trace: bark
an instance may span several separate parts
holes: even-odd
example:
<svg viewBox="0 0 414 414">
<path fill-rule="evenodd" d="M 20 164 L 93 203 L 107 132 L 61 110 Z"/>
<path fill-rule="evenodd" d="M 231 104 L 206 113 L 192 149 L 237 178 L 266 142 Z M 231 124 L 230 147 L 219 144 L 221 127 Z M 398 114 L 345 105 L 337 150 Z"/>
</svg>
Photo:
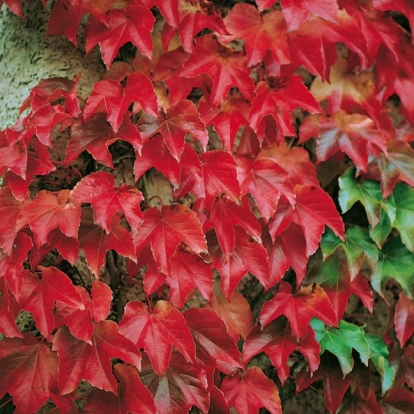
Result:
<svg viewBox="0 0 414 414">
<path fill-rule="evenodd" d="M 47 36 L 47 22 L 50 15 L 50 10 L 53 2 L 47 2 L 46 8 L 43 7 L 40 0 L 34 0 L 25 3 L 24 13 L 27 20 L 22 19 L 10 12 L 9 8 L 3 7 L 0 12 L 0 130 L 12 125 L 17 119 L 20 106 L 31 90 L 42 79 L 53 77 L 65 77 L 72 79 L 81 71 L 80 89 L 81 96 L 86 96 L 95 82 L 99 80 L 104 72 L 104 66 L 100 58 L 100 54 L 98 49 L 93 50 L 91 54 L 85 58 L 84 46 L 83 25 L 78 32 L 79 50 L 63 36 Z"/>
</svg>

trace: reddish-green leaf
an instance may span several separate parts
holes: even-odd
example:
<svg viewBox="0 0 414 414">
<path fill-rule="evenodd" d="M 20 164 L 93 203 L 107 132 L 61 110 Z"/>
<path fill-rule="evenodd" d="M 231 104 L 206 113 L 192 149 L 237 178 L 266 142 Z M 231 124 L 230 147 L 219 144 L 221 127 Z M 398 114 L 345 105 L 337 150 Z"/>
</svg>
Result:
<svg viewBox="0 0 414 414">
<path fill-rule="evenodd" d="M 144 414 L 152 414 L 156 411 L 152 395 L 147 388 L 143 385 L 136 369 L 131 366 L 117 363 L 114 367 L 114 372 L 118 381 L 117 388 L 117 396 L 110 392 L 106 392 L 99 389 L 95 388 L 88 395 L 85 409 L 89 412 L 93 413 L 102 412 L 109 412 L 112 414 L 123 414 L 129 412 Z"/>
<path fill-rule="evenodd" d="M 80 380 L 86 380 L 92 385 L 103 390 L 115 393 L 117 392 L 116 380 L 112 373 L 112 368 L 111 359 L 118 358 L 140 369 L 141 365 L 141 356 L 139 351 L 135 345 L 129 340 L 119 333 L 116 323 L 112 321 L 102 321 L 94 324 L 94 332 L 90 344 L 84 341 L 78 339 L 71 335 L 68 329 L 64 327 L 59 329 L 53 340 L 53 350 L 56 350 L 59 356 L 59 387 L 60 395 L 64 395 L 72 392 L 77 388 Z"/>
<path fill-rule="evenodd" d="M 30 333 L 23 333 L 24 337 L 11 339 L 7 338 L 3 338 L 1 342 L 0 353 L 0 357 L 2 374 L 0 378 L 0 396 L 2 396 L 7 392 L 13 396 L 13 401 L 16 406 L 15 414 L 25 414 L 35 412 L 50 398 L 58 406 L 60 406 L 58 394 L 58 379 L 57 381 L 59 362 L 56 353 L 51 350 L 50 345 L 43 341 L 39 341 Z"/>
<path fill-rule="evenodd" d="M 134 239 L 134 243 L 138 253 L 139 254 L 147 244 L 150 244 L 158 267 L 165 274 L 169 274 L 170 261 L 178 245 L 182 242 L 186 243 L 194 252 L 199 253 L 206 251 L 207 245 L 199 222 L 194 212 L 187 207 L 179 204 L 178 205 L 164 206 L 159 210 L 155 207 L 148 209 L 144 212 L 144 221 L 137 235 Z"/>
<path fill-rule="evenodd" d="M 250 367 L 244 372 L 234 376 L 229 376 L 225 377 L 221 385 L 221 389 L 223 392 L 229 406 L 235 408 L 239 414 L 245 414 L 256 413 L 263 407 L 273 414 L 282 414 L 282 409 L 279 394 L 275 383 L 268 378 L 259 367 Z"/>
<path fill-rule="evenodd" d="M 161 376 L 165 376 L 170 361 L 173 345 L 185 358 L 189 362 L 194 362 L 195 356 L 195 346 L 194 341 L 182 315 L 178 310 L 165 301 L 158 301 L 151 311 L 141 302 L 132 301 L 126 305 L 124 316 L 120 323 L 120 332 L 138 346 L 138 348 L 144 348 L 150 359 L 155 372 Z"/>
</svg>

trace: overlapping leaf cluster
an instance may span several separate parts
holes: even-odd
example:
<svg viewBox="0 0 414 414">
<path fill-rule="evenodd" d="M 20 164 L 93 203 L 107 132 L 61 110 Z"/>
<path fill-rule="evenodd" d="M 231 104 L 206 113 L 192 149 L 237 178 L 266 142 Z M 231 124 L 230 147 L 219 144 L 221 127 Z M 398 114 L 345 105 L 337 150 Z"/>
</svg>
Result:
<svg viewBox="0 0 414 414">
<path fill-rule="evenodd" d="M 327 409 L 332 413 L 371 412 L 408 412 L 413 403 L 414 261 L 414 150 L 414 107 L 412 103 L 414 45 L 403 19 L 414 22 L 410 0 L 327 1 L 257 0 L 256 4 L 191 0 L 141 0 L 119 1 L 57 0 L 50 17 L 49 34 L 64 35 L 76 46 L 78 25 L 87 14 L 86 53 L 98 45 L 108 72 L 85 99 L 77 95 L 77 80 L 53 79 L 41 81 L 22 105 L 22 116 L 14 125 L 0 133 L 0 172 L 3 176 L 0 192 L 0 330 L 3 335 L 0 350 L 0 395 L 10 393 L 18 413 L 36 412 L 48 399 L 56 406 L 51 412 L 76 412 L 80 399 L 86 412 L 186 413 L 193 407 L 212 413 L 253 413 L 263 407 L 273 414 L 283 412 L 279 394 L 288 378 L 295 380 L 298 393 L 322 378 Z M 354 294 L 372 312 L 374 290 L 379 296 L 392 279 L 399 284 L 399 297 L 387 337 L 367 333 L 346 315 L 349 298 Z M 106 283 L 99 279 L 110 265 L 108 252 L 119 257 L 120 271 L 144 286 L 145 301 L 132 300 L 119 310 L 119 277 Z M 169 181 L 170 198 L 155 206 L 148 191 L 147 176 L 155 169 Z M 268 301 L 251 303 L 238 291 L 254 277 Z M 77 283 L 71 271 L 84 261 L 93 280 L 87 287 Z M 118 156 L 133 159 L 129 181 L 117 175 Z M 73 168 L 77 175 L 51 190 L 50 179 Z M 27 333 L 15 323 L 22 311 L 31 313 L 34 323 Z M 367 223 L 359 223 L 350 213 L 360 204 L 366 211 Z M 12 11 L 22 16 L 20 0 L 3 0 Z M 257 356 L 265 352 L 271 362 L 258 368 Z M 80 396 L 79 385 L 87 381 L 93 388 Z M 77 169 L 80 158 L 93 168 Z M 125 44 L 135 55 L 123 59 Z"/>
</svg>

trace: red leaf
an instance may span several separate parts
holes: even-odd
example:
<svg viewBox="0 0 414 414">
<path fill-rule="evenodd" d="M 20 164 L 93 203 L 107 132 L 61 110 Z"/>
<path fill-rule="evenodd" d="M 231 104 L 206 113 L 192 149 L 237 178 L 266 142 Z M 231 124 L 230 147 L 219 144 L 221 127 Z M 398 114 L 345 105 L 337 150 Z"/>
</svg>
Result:
<svg viewBox="0 0 414 414">
<path fill-rule="evenodd" d="M 52 147 L 52 131 L 59 125 L 61 124 L 60 131 L 62 131 L 72 124 L 72 117 L 67 113 L 65 108 L 61 105 L 56 105 L 46 104 L 30 115 L 25 126 L 27 130 L 27 134 L 36 135 L 40 142 L 48 147 Z"/>
<path fill-rule="evenodd" d="M 137 156 L 134 165 L 134 172 L 136 182 L 144 173 L 152 168 L 155 168 L 166 176 L 175 187 L 178 187 L 180 180 L 180 165 L 176 159 L 172 156 L 161 135 L 157 134 L 146 142 L 142 150 L 141 156 Z"/>
<path fill-rule="evenodd" d="M 289 180 L 289 174 L 274 161 L 269 159 L 261 159 L 260 154 L 256 159 L 252 159 L 246 156 L 240 156 L 237 158 L 238 168 L 238 174 L 241 188 L 244 194 L 250 193 L 255 200 L 263 217 L 267 223 L 275 212 L 278 204 L 279 198 L 281 194 L 285 195 L 292 204 L 296 201 L 293 187 Z"/>
<path fill-rule="evenodd" d="M 274 286 L 283 278 L 287 270 L 291 267 L 295 271 L 296 279 L 296 286 L 299 287 L 306 275 L 306 273 L 309 256 L 306 251 L 306 240 L 302 228 L 298 225 L 292 222 L 291 222 L 281 235 L 277 236 L 274 243 L 268 248 L 270 271 L 269 286 Z"/>
<path fill-rule="evenodd" d="M 113 175 L 105 172 L 92 173 L 82 179 L 74 188 L 70 193 L 73 198 L 82 203 L 90 203 L 94 211 L 94 221 L 106 231 L 106 233 L 111 233 L 110 224 L 113 216 L 118 212 L 123 212 L 133 230 L 137 230 L 142 222 L 142 213 L 139 206 L 143 200 L 143 196 L 141 192 L 133 186 L 126 184 L 115 188 L 115 179 Z"/>
<path fill-rule="evenodd" d="M 19 230 L 17 227 L 17 219 L 24 204 L 17 200 L 13 195 L 9 187 L 0 188 L 0 216 L 3 218 L 0 221 L 0 247 L 7 255 L 11 256 L 13 251 L 13 246 L 15 238 Z"/>
<path fill-rule="evenodd" d="M 55 308 L 55 302 L 58 301 L 77 309 L 83 310 L 84 306 L 81 297 L 67 275 L 55 267 L 47 267 L 39 266 L 41 277 L 28 271 L 24 271 L 24 280 L 19 301 L 19 307 L 31 312 L 35 321 L 38 330 L 48 339 L 54 328 L 54 317 L 53 312 Z"/>
<path fill-rule="evenodd" d="M 269 269 L 267 252 L 263 245 L 253 240 L 244 230 L 238 226 L 235 227 L 236 243 L 233 253 L 229 256 L 222 253 L 220 249 L 212 254 L 214 267 L 218 270 L 221 276 L 221 288 L 226 297 L 229 298 L 237 286 L 240 281 L 247 272 L 251 273 L 261 282 L 263 286 L 267 287 L 269 276 Z"/>
<path fill-rule="evenodd" d="M 0 397 L 9 392 L 13 397 L 13 401 L 16 406 L 14 413 L 19 414 L 23 414 L 35 412 L 50 398 L 57 406 L 61 406 L 58 395 L 58 383 L 57 379 L 58 371 L 58 359 L 56 353 L 51 351 L 50 345 L 42 341 L 40 342 L 30 333 L 24 333 L 23 339 L 17 338 L 11 339 L 7 338 L 3 338 L 1 342 L 0 353 L 0 358 L 2 369 L 2 374 L 0 380 Z"/>
<path fill-rule="evenodd" d="M 106 118 L 112 127 L 113 131 L 117 133 L 121 125 L 125 115 L 132 102 L 138 102 L 146 112 L 154 116 L 158 116 L 158 111 L 157 98 L 151 81 L 145 74 L 138 72 L 128 76 L 125 88 L 117 81 L 109 79 L 98 82 L 94 84 L 93 90 L 90 94 L 84 109 L 84 119 L 86 123 L 94 113 L 103 112 L 107 114 Z"/>
<path fill-rule="evenodd" d="M 288 283 L 281 280 L 278 290 L 270 301 L 265 302 L 260 313 L 260 322 L 262 326 L 266 326 L 283 314 L 289 320 L 291 329 L 296 339 L 298 340 L 307 336 L 308 332 L 309 322 L 313 317 L 317 317 L 332 327 L 336 324 L 336 318 L 329 299 L 325 291 L 318 285 L 312 286 L 310 285 L 300 290 L 296 293 L 292 295 L 292 286 Z"/>
<path fill-rule="evenodd" d="M 287 78 L 275 81 L 273 83 L 264 81 L 259 82 L 256 88 L 256 96 L 253 100 L 250 116 L 250 124 L 254 131 L 258 133 L 261 122 L 266 115 L 270 115 L 274 118 L 281 133 L 286 136 L 295 136 L 296 134 L 292 122 L 292 111 L 297 108 L 302 108 L 312 113 L 316 113 L 320 112 L 319 106 L 312 94 L 308 90 L 303 83 L 300 77 L 296 76 L 292 76 Z"/>
<path fill-rule="evenodd" d="M 281 65 L 290 64 L 290 49 L 287 40 L 287 30 L 285 21 L 282 14 L 279 10 L 273 10 L 265 14 L 260 14 L 258 10 L 253 5 L 245 4 L 236 4 L 224 20 L 227 28 L 234 37 L 244 40 L 249 66 L 253 66 L 262 61 L 268 52 L 274 61 Z"/>
<path fill-rule="evenodd" d="M 63 34 L 77 47 L 77 38 L 76 38 L 78 27 L 82 17 L 85 12 L 85 8 L 82 0 L 59 0 L 54 6 L 49 19 L 48 30 L 47 35 L 59 35 Z"/>
<path fill-rule="evenodd" d="M 204 308 L 214 310 L 223 320 L 231 337 L 237 342 L 241 336 L 244 340 L 253 328 L 252 316 L 250 306 L 246 299 L 239 292 L 234 291 L 228 300 L 224 295 L 218 296 L 214 294 L 211 301 L 211 308 L 208 304 Z"/>
<path fill-rule="evenodd" d="M 322 378 L 324 383 L 324 392 L 326 408 L 332 413 L 336 413 L 343 399 L 344 395 L 350 384 L 351 380 L 349 375 L 344 378 L 343 373 L 339 365 L 337 358 L 331 354 L 325 352 L 321 357 L 321 363 L 317 371 L 311 376 L 305 367 L 296 377 L 296 391 L 299 392 L 309 387 L 309 385 Z"/>
<path fill-rule="evenodd" d="M 47 147 L 37 140 L 32 141 L 34 151 L 30 151 L 27 155 L 27 166 L 25 163 L 25 172 L 24 179 L 22 176 L 18 175 L 11 171 L 6 172 L 4 176 L 4 184 L 9 185 L 15 197 L 20 200 L 24 200 L 26 198 L 30 184 L 36 175 L 46 175 L 55 170 L 57 170 L 51 160 Z"/>
<path fill-rule="evenodd" d="M 344 235 L 344 224 L 340 215 L 332 199 L 322 188 L 311 185 L 295 185 L 296 198 L 295 209 L 292 220 L 301 226 L 306 239 L 306 254 L 310 257 L 317 249 L 326 225 L 330 227 L 337 236 L 343 239 Z"/>
<path fill-rule="evenodd" d="M 107 17 L 107 21 L 105 25 L 95 18 L 90 18 L 90 22 L 88 34 L 86 41 L 86 52 L 88 53 L 98 44 L 100 45 L 102 58 L 107 68 L 109 68 L 117 54 L 120 47 L 129 42 L 133 44 L 146 56 L 151 58 L 153 45 L 151 34 L 154 25 L 155 19 L 150 10 L 142 5 L 139 0 L 133 0 L 128 5 L 126 9 L 120 10 L 112 10 Z"/>
<path fill-rule="evenodd" d="M 136 257 L 135 250 L 133 245 L 130 232 L 121 226 L 119 214 L 116 214 L 112 217 L 110 225 L 111 232 L 107 234 L 99 227 L 95 225 L 92 216 L 92 210 L 88 208 L 84 208 L 82 212 L 82 218 L 79 236 L 80 247 L 84 250 L 89 269 L 97 277 L 99 277 L 99 272 L 104 263 L 107 250 L 113 249 L 119 254 L 125 256 L 136 263 Z"/>
<path fill-rule="evenodd" d="M 290 31 L 297 29 L 301 24 L 307 20 L 310 13 L 312 13 L 325 19 L 336 23 L 339 11 L 337 0 L 301 0 L 297 1 L 291 0 L 281 0 L 283 15 L 286 21 Z"/>
<path fill-rule="evenodd" d="M 170 302 L 175 306 L 182 309 L 184 305 L 191 297 L 197 288 L 205 300 L 210 301 L 213 293 L 213 285 L 212 268 L 211 264 L 206 262 L 196 255 L 177 250 L 171 259 L 171 267 L 170 272 L 165 279 L 165 283 L 170 286 L 168 297 Z"/>
<path fill-rule="evenodd" d="M 229 406 L 235 408 L 239 414 L 247 414 L 257 412 L 264 406 L 271 414 L 282 414 L 282 408 L 276 384 L 263 374 L 260 368 L 256 367 L 250 367 L 245 372 L 244 376 L 240 374 L 232 377 L 230 376 L 225 377 L 222 383 L 221 388 Z"/>
<path fill-rule="evenodd" d="M 123 318 L 120 323 L 120 332 L 138 346 L 138 348 L 143 348 L 148 354 L 155 372 L 161 376 L 165 376 L 170 361 L 173 345 L 184 357 L 189 362 L 193 362 L 195 358 L 195 348 L 194 341 L 182 315 L 178 310 L 165 301 L 159 301 L 151 311 L 141 302 L 131 301 L 125 307 L 125 312 Z"/>
<path fill-rule="evenodd" d="M 404 292 L 400 292 L 400 296 L 395 309 L 394 321 L 397 337 L 400 343 L 403 348 L 407 341 L 414 333 L 414 304 L 413 300 L 407 297 Z"/>
<path fill-rule="evenodd" d="M 283 141 L 278 145 L 274 144 L 262 149 L 255 159 L 260 160 L 270 160 L 274 162 L 289 174 L 289 181 L 293 184 L 299 184 L 320 185 L 315 166 L 311 160 L 308 151 L 301 147 L 289 147 L 285 141 Z M 294 197 L 293 195 L 288 192 L 283 194 L 289 199 Z"/>
<path fill-rule="evenodd" d="M 219 390 L 215 385 L 210 393 L 210 407 L 208 413 L 211 414 L 230 414 L 230 410 L 225 399 L 223 392 Z"/>
<path fill-rule="evenodd" d="M 222 19 L 215 11 L 213 3 L 209 1 L 195 2 L 189 2 L 186 0 L 178 0 L 179 22 L 176 20 L 171 24 L 174 28 L 176 27 L 184 49 L 188 53 L 194 53 L 194 39 L 198 33 L 205 29 L 210 29 L 215 32 L 221 34 L 226 34 L 227 32 L 226 28 Z M 175 1 L 171 5 L 172 9 L 175 5 Z M 158 2 L 163 3 L 162 0 L 158 0 Z"/>
<path fill-rule="evenodd" d="M 180 187 L 176 194 L 178 197 L 183 196 L 191 191 L 197 196 L 204 200 L 206 208 L 210 207 L 215 197 L 225 194 L 237 204 L 240 194 L 240 190 L 239 183 L 237 179 L 236 164 L 233 157 L 227 152 L 215 150 L 211 150 L 201 154 L 199 159 L 196 153 L 189 146 L 185 146 L 185 159 L 182 160 L 181 181 Z"/>
<path fill-rule="evenodd" d="M 300 344 L 296 341 L 290 329 L 281 318 L 279 318 L 262 329 L 257 325 L 250 334 L 249 334 L 243 347 L 243 360 L 246 365 L 255 356 L 262 352 L 266 353 L 277 370 L 278 376 L 283 386 L 290 373 L 290 369 L 288 363 L 290 355 L 296 350 L 300 350 L 307 359 L 309 363 L 311 376 L 319 365 L 319 358 L 320 346 L 316 339 L 313 331 L 309 329 L 307 337 L 303 338 Z"/>
<path fill-rule="evenodd" d="M 229 334 L 225 324 L 215 312 L 207 309 L 201 309 L 193 308 L 186 311 L 184 315 L 187 325 L 190 329 L 196 345 L 197 353 L 197 358 L 202 361 L 209 370 L 216 366 L 222 372 L 229 374 L 237 368 L 243 369 L 240 358 L 240 353 L 234 340 Z"/>
<path fill-rule="evenodd" d="M 231 88 L 236 87 L 242 92 L 246 99 L 252 100 L 253 95 L 254 83 L 250 76 L 247 68 L 246 61 L 242 53 L 220 44 L 212 34 L 196 38 L 196 44 L 195 51 L 185 63 L 182 71 L 180 75 L 189 78 L 193 78 L 202 74 L 207 74 L 213 82 L 213 86 L 211 92 L 211 104 L 216 105 L 220 104 L 228 94 Z"/>
<path fill-rule="evenodd" d="M 234 202 L 222 197 L 214 201 L 210 211 L 210 219 L 204 224 L 204 231 L 214 228 L 221 248 L 225 255 L 229 255 L 234 252 L 235 242 L 235 226 L 242 226 L 246 232 L 259 243 L 261 242 L 261 226 L 249 208 L 247 197 L 243 199 L 243 203 L 240 205 L 235 204 Z"/>
<path fill-rule="evenodd" d="M 228 95 L 225 100 L 219 103 L 219 106 L 215 107 L 210 105 L 204 97 L 201 98 L 198 105 L 198 109 L 202 119 L 206 126 L 214 125 L 214 128 L 220 136 L 224 149 L 230 153 L 233 152 L 236 136 L 241 126 L 248 127 L 249 125 L 248 118 L 249 120 L 250 105 L 249 101 L 244 98 L 240 93 L 233 92 Z"/>
<path fill-rule="evenodd" d="M 142 368 L 140 372 L 141 379 L 153 395 L 157 413 L 162 414 L 171 414 L 188 412 L 193 405 L 199 408 L 204 412 L 207 412 L 209 405 L 209 395 L 207 389 L 207 376 L 203 369 L 197 364 L 186 362 L 181 354 L 173 352 L 165 375 L 159 376 L 155 373 L 148 358 L 144 355 L 142 363 Z"/>
<path fill-rule="evenodd" d="M 117 390 L 116 381 L 112 373 L 112 369 L 111 358 L 118 358 L 140 369 L 141 365 L 141 356 L 139 351 L 133 343 L 118 332 L 116 323 L 112 321 L 102 321 L 94 324 L 94 333 L 91 339 L 91 345 L 72 336 L 67 328 L 60 328 L 53 339 L 53 350 L 56 350 L 59 356 L 59 387 L 61 396 L 73 392 L 77 387 L 80 380 L 86 380 L 93 386 L 116 394 Z"/>
<path fill-rule="evenodd" d="M 208 141 L 208 137 L 206 129 L 194 104 L 188 100 L 182 100 L 160 113 L 158 117 L 151 116 L 144 113 L 141 117 L 138 124 L 138 128 L 144 141 L 158 133 L 162 135 L 166 145 L 174 158 L 179 161 L 184 148 L 185 136 L 188 133 L 193 134 L 200 142 L 205 150 Z"/>
<path fill-rule="evenodd" d="M 381 404 L 384 409 L 386 414 L 409 414 L 412 409 L 414 405 L 414 393 L 405 388 L 399 387 L 393 387 L 387 395 L 381 400 Z"/>
<path fill-rule="evenodd" d="M 8 337 L 18 337 L 23 338 L 23 336 L 16 324 L 16 316 L 10 308 L 10 299 L 14 300 L 10 295 L 9 290 L 6 283 L 4 278 L 0 278 L 0 293 L 1 291 L 0 300 L 0 333 Z"/>
<path fill-rule="evenodd" d="M 130 143 L 134 148 L 136 153 L 140 153 L 142 145 L 142 139 L 136 127 L 132 124 L 128 114 L 125 115 L 124 122 L 116 135 L 110 126 L 107 122 L 104 114 L 94 114 L 86 124 L 83 120 L 75 120 L 71 129 L 71 138 L 67 147 L 65 163 L 67 164 L 77 159 L 81 152 L 86 150 L 93 156 L 95 160 L 109 167 L 113 168 L 112 161 L 112 157 L 108 149 L 110 145 L 120 139 Z"/>
<path fill-rule="evenodd" d="M 79 286 L 75 286 L 81 298 L 85 309 L 79 309 L 65 305 L 59 301 L 56 305 L 56 311 L 55 315 L 56 321 L 55 328 L 65 325 L 68 327 L 72 335 L 79 339 L 91 344 L 91 338 L 93 334 L 93 321 L 99 322 L 107 318 L 110 311 L 112 296 L 112 292 L 109 286 L 95 279 L 92 283 L 91 298 L 85 289 Z"/>
<path fill-rule="evenodd" d="M 115 364 L 114 369 L 115 375 L 119 381 L 117 387 L 117 395 L 94 388 L 87 398 L 85 410 L 92 413 L 103 412 L 109 412 L 112 414 L 123 414 L 129 412 L 144 414 L 152 414 L 156 411 L 153 398 L 151 394 L 148 390 L 142 383 L 137 371 L 134 367 L 122 364 Z"/>
<path fill-rule="evenodd" d="M 32 248 L 33 244 L 30 237 L 23 233 L 19 233 L 16 238 L 13 245 L 13 250 L 9 256 L 4 253 L 0 249 L 0 273 L 5 279 L 10 290 L 16 298 L 18 300 L 20 296 L 21 290 L 23 283 L 23 274 L 24 262 L 26 261 L 28 252 Z"/>
<path fill-rule="evenodd" d="M 63 97 L 65 100 L 64 106 L 72 117 L 76 117 L 79 115 L 80 111 L 79 103 L 77 97 L 77 89 L 79 78 L 79 74 L 74 81 L 60 77 L 54 77 L 42 80 L 31 90 L 29 95 L 20 107 L 20 112 L 23 112 L 26 108 L 31 108 L 32 112 L 36 112 L 41 107 L 48 103 L 58 103 Z"/>
<path fill-rule="evenodd" d="M 28 224 L 34 235 L 34 240 L 37 247 L 47 243 L 47 237 L 50 231 L 56 228 L 60 229 L 62 233 L 69 237 L 77 239 L 80 220 L 80 215 L 81 211 L 80 204 L 70 198 L 70 190 L 60 190 L 56 196 L 50 192 L 43 190 L 38 193 L 34 199 L 26 202 L 20 212 L 17 221 L 17 227 L 20 228 Z"/>
<path fill-rule="evenodd" d="M 351 393 L 349 397 L 345 399 L 338 412 L 338 414 L 357 414 L 361 413 L 368 414 L 376 414 L 383 411 L 381 405 L 377 402 L 376 397 L 374 391 L 370 388 L 367 395 L 363 395 L 357 388 L 353 393 Z"/>
<path fill-rule="evenodd" d="M 170 265 L 170 261 L 178 245 L 182 242 L 186 243 L 195 253 L 200 253 L 206 251 L 207 247 L 204 235 L 202 231 L 201 225 L 194 212 L 187 207 L 179 204 L 178 205 L 162 206 L 161 211 L 155 207 L 148 209 L 144 212 L 144 221 L 137 235 L 133 240 L 139 256 L 145 245 L 150 244 L 158 267 L 165 274 L 169 274 Z"/>
<path fill-rule="evenodd" d="M 27 160 L 28 155 L 27 152 L 27 148 L 26 144 L 22 141 L 17 141 L 10 143 L 5 132 L 0 130 L 0 167 L 3 172 L 8 169 L 24 179 L 26 178 Z"/>
</svg>

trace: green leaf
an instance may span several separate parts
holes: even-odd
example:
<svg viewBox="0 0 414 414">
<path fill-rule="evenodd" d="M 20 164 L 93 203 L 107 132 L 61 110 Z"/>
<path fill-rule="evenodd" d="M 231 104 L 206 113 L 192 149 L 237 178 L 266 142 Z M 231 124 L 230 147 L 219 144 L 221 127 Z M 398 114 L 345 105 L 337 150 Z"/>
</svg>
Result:
<svg viewBox="0 0 414 414">
<path fill-rule="evenodd" d="M 399 183 L 395 188 L 393 194 L 396 207 L 396 217 L 394 222 L 394 226 L 400 233 L 402 241 L 411 252 L 414 252 L 414 189 L 403 183 Z"/>
<path fill-rule="evenodd" d="M 407 249 L 402 242 L 400 237 L 396 236 L 387 241 L 380 252 L 377 267 L 371 277 L 371 283 L 373 287 L 378 293 L 382 295 L 382 288 L 388 279 L 393 278 L 399 283 L 406 294 L 411 298 L 413 297 L 414 287 L 414 254 Z"/>
<path fill-rule="evenodd" d="M 380 249 L 387 238 L 391 234 L 392 226 L 390 218 L 386 212 L 382 209 L 379 223 L 373 228 L 371 227 L 369 231 L 371 238 Z"/>
<path fill-rule="evenodd" d="M 354 226 L 347 229 L 345 236 L 345 242 L 343 242 L 333 234 L 333 232 L 327 229 L 320 244 L 324 259 L 324 260 L 332 254 L 333 254 L 338 247 L 341 246 L 345 252 L 348 266 L 351 278 L 352 281 L 360 270 L 366 257 L 372 268 L 375 268 L 378 258 L 378 250 L 371 238 L 367 229 L 358 226 Z"/>
<path fill-rule="evenodd" d="M 352 371 L 354 363 L 352 356 L 352 348 L 359 352 L 361 361 L 367 366 L 370 355 L 369 345 L 366 339 L 364 329 L 342 320 L 339 325 L 339 328 L 327 328 L 323 322 L 317 319 L 311 319 L 311 325 L 315 332 L 317 341 L 321 344 L 321 354 L 326 350 L 328 350 L 338 358 L 342 371 L 345 376 Z"/>
<path fill-rule="evenodd" d="M 380 220 L 381 210 L 381 202 L 383 199 L 379 183 L 372 180 L 365 180 L 360 184 L 355 178 L 355 168 L 351 168 L 346 171 L 343 176 L 339 178 L 339 186 L 340 188 L 338 201 L 344 214 L 347 211 L 359 200 L 365 208 L 370 223 L 374 228 Z"/>
<path fill-rule="evenodd" d="M 391 387 L 394 381 L 396 370 L 394 367 L 389 366 L 388 360 L 389 352 L 384 340 L 380 337 L 372 334 L 367 334 L 366 339 L 369 345 L 371 357 L 371 360 L 379 373 L 381 377 L 382 383 L 381 381 L 382 394 L 384 395 Z"/>
</svg>

